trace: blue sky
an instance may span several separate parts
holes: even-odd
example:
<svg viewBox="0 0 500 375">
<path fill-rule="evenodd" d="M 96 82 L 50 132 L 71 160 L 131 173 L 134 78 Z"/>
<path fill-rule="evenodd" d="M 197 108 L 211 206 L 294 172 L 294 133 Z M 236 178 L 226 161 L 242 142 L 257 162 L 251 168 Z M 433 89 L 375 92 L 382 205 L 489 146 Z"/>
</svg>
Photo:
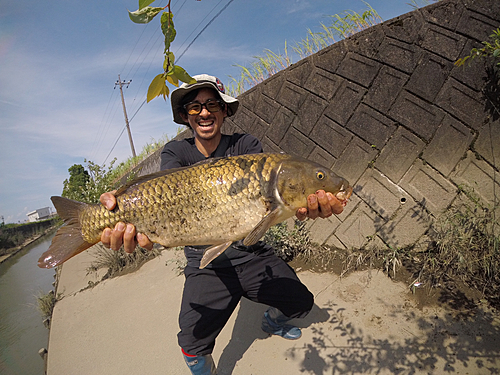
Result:
<svg viewBox="0 0 500 375">
<path fill-rule="evenodd" d="M 118 138 L 124 127 L 124 118 L 118 89 L 113 89 L 120 73 L 122 80 L 133 82 L 123 91 L 137 154 L 146 143 L 176 134 L 177 126 L 173 121 L 169 103 L 160 98 L 143 105 L 149 83 L 161 71 L 163 44 L 158 18 L 147 25 L 136 25 L 129 20 L 127 10 L 138 9 L 138 0 L 78 0 L 26 1 L 1 0 L 0 35 L 0 214 L 8 224 L 26 221 L 26 213 L 42 207 L 52 207 L 50 196 L 61 194 L 64 180 L 69 177 L 68 168 L 75 164 L 83 164 L 85 159 L 101 164 L 116 157 L 119 163 L 132 155 L 126 131 Z M 320 23 L 328 23 L 328 16 L 350 9 L 361 13 L 368 8 L 361 0 L 234 0 L 206 29 L 187 51 L 179 62 L 190 74 L 209 73 L 217 76 L 227 85 L 230 76 L 238 77 L 239 71 L 235 64 L 247 66 L 252 62 L 252 58 L 267 49 L 277 52 L 283 51 L 285 40 L 289 46 L 305 38 L 308 30 L 320 31 Z M 178 57 L 199 32 L 230 0 L 171 0 L 177 36 L 170 49 Z M 408 0 L 378 0 L 368 2 L 385 21 L 413 10 Z M 152 6 L 165 6 L 167 0 L 157 0 Z"/>
</svg>

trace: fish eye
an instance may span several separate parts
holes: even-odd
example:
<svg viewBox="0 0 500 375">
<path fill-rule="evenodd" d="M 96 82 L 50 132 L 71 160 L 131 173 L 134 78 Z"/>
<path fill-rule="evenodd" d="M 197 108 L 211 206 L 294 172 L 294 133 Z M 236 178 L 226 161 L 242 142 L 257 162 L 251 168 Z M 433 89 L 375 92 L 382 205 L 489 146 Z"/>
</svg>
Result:
<svg viewBox="0 0 500 375">
<path fill-rule="evenodd" d="M 322 171 L 318 171 L 316 172 L 316 176 L 319 180 L 323 180 L 325 177 L 326 176 L 324 172 Z"/>
</svg>

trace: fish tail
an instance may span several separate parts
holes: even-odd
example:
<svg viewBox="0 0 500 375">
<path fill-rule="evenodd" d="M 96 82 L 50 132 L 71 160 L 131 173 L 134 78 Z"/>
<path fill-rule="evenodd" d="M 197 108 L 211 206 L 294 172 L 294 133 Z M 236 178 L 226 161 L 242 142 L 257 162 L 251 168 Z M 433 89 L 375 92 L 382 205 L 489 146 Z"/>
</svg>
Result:
<svg viewBox="0 0 500 375">
<path fill-rule="evenodd" d="M 52 268 L 62 263 L 90 247 L 95 244 L 86 242 L 83 238 L 81 224 L 79 219 L 80 213 L 88 204 L 71 200 L 63 197 L 53 196 L 51 199 L 57 212 L 64 222 L 64 224 L 56 233 L 48 250 L 42 255 L 38 261 L 39 268 Z"/>
</svg>

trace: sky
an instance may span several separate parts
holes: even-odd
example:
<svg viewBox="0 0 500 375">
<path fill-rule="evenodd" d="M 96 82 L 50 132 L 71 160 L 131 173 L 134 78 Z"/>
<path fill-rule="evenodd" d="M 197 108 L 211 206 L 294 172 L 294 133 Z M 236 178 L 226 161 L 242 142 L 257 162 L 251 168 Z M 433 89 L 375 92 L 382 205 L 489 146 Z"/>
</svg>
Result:
<svg viewBox="0 0 500 375">
<path fill-rule="evenodd" d="M 63 181 L 69 177 L 68 169 L 75 164 L 85 165 L 85 159 L 106 167 L 115 157 L 120 162 L 126 161 L 131 155 L 119 90 L 115 85 L 119 74 L 122 81 L 131 82 L 123 88 L 128 117 L 136 152 L 140 153 L 146 144 L 175 135 L 179 126 L 172 121 L 170 103 L 159 97 L 144 105 L 149 82 L 162 71 L 164 48 L 159 16 L 147 25 L 133 24 L 126 10 L 135 11 L 138 7 L 138 0 L 74 0 L 28 1 L 0 0 L 2 11 L 0 15 L 0 217 L 7 223 L 26 222 L 27 213 L 43 207 L 53 207 L 49 197 L 62 194 Z M 239 77 L 240 69 L 235 65 L 250 66 L 254 56 L 261 55 L 265 49 L 282 53 L 286 42 L 289 47 L 305 38 L 308 30 L 321 31 L 321 23 L 328 24 L 331 16 L 351 9 L 361 14 L 368 8 L 365 2 L 357 0 L 171 0 L 177 36 L 170 47 L 180 65 L 192 75 L 203 73 L 215 74 L 227 87 L 233 77 Z M 413 10 L 409 0 L 377 0 L 368 2 L 385 21 Z M 168 0 L 156 0 L 151 6 L 165 6 Z"/>
</svg>

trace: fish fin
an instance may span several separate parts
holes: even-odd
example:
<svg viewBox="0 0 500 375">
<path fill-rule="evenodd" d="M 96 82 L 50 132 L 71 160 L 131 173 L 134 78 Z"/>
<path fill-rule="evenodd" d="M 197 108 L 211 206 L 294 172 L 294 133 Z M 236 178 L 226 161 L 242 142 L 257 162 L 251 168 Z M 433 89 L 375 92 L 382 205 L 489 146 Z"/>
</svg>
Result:
<svg viewBox="0 0 500 375">
<path fill-rule="evenodd" d="M 254 244 L 260 240 L 271 226 L 273 226 L 280 215 L 281 211 L 278 207 L 265 216 L 252 230 L 245 238 L 243 241 L 243 245 L 250 246 Z"/>
<path fill-rule="evenodd" d="M 206 249 L 201 260 L 199 269 L 200 268 L 201 269 L 205 268 L 208 264 L 224 252 L 232 243 L 231 241 L 225 243 L 214 245 Z"/>
<path fill-rule="evenodd" d="M 38 261 L 39 268 L 51 268 L 56 266 L 94 245 L 85 241 L 82 236 L 81 227 L 79 220 L 79 213 L 86 205 L 85 203 L 74 201 L 66 198 L 54 196 L 51 199 L 59 215 L 64 220 L 64 224 L 56 233 L 48 250 L 44 252 Z"/>
</svg>

